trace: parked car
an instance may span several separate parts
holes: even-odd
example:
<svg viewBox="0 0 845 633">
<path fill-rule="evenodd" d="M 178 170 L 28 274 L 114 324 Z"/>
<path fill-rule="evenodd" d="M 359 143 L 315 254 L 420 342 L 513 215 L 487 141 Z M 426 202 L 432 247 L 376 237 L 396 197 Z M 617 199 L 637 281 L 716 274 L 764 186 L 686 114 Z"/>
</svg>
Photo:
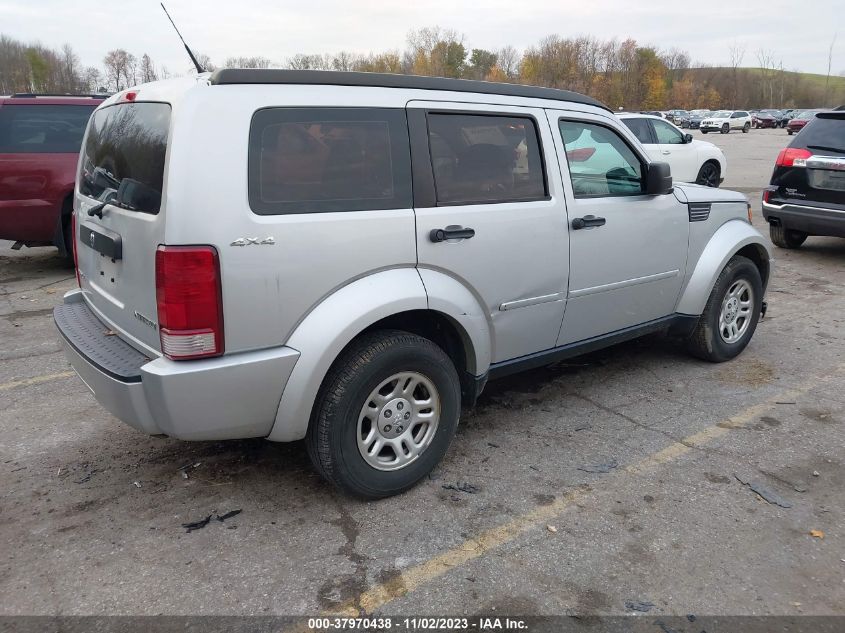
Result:
<svg viewBox="0 0 845 633">
<path fill-rule="evenodd" d="M 745 134 L 751 129 L 751 115 L 746 111 L 738 111 L 722 110 L 713 113 L 702 121 L 700 125 L 700 130 L 705 134 L 711 131 L 718 131 L 723 134 L 727 134 L 732 130 L 740 129 Z"/>
<path fill-rule="evenodd" d="M 792 117 L 796 110 L 792 109 L 785 109 L 787 110 L 782 110 L 780 115 L 778 118 L 778 127 L 785 128 Z"/>
<path fill-rule="evenodd" d="M 807 110 L 803 110 L 796 112 L 786 125 L 788 135 L 793 135 L 802 130 L 806 124 L 818 113 L 825 111 L 821 109 L 809 109 Z"/>
<path fill-rule="evenodd" d="M 674 180 L 684 182 L 695 183 L 717 188 L 725 178 L 726 170 L 726 160 L 722 151 L 712 143 L 693 139 L 691 135 L 683 132 L 674 125 L 657 117 L 634 114 L 620 114 L 619 117 L 643 145 L 650 158 L 655 161 L 664 161 L 670 164 Z"/>
<path fill-rule="evenodd" d="M 741 193 L 673 183 L 669 164 L 651 161 L 632 132 L 598 101 L 572 92 L 508 84 L 369 73 L 225 69 L 195 77 L 157 82 L 122 91 L 95 111 L 85 136 L 75 199 L 79 288 L 68 293 L 54 315 L 69 361 L 104 407 L 140 431 L 191 440 L 260 437 L 279 442 L 303 439 L 319 473 L 344 490 L 370 499 L 400 493 L 427 475 L 448 450 L 463 405 L 471 406 L 488 380 L 547 364 L 650 332 L 670 330 L 684 337 L 692 354 L 715 363 L 736 357 L 750 341 L 762 310 L 771 257 L 765 241 L 750 223 L 748 200 Z"/>
<path fill-rule="evenodd" d="M 707 110 L 698 110 L 694 111 L 691 111 L 689 116 L 687 122 L 688 129 L 699 129 L 701 121 L 711 114 L 711 112 Z"/>
<path fill-rule="evenodd" d="M 777 116 L 771 111 L 761 111 L 752 116 L 752 127 L 761 129 L 766 128 L 777 128 Z"/>
<path fill-rule="evenodd" d="M 679 126 L 682 118 L 688 117 L 688 111 L 680 109 L 671 110 L 666 113 L 666 119 L 671 122 Z"/>
<path fill-rule="evenodd" d="M 769 223 L 772 242 L 782 248 L 799 248 L 810 235 L 845 237 L 845 111 L 818 113 L 778 156 L 769 186 L 763 193 L 763 215 Z"/>
<path fill-rule="evenodd" d="M 26 93 L 0 98 L 0 238 L 15 241 L 13 248 L 55 245 L 71 263 L 70 242 L 70 216 L 72 209 L 72 196 L 79 151 L 86 124 L 95 107 L 103 102 L 101 97 L 47 96 Z"/>
</svg>

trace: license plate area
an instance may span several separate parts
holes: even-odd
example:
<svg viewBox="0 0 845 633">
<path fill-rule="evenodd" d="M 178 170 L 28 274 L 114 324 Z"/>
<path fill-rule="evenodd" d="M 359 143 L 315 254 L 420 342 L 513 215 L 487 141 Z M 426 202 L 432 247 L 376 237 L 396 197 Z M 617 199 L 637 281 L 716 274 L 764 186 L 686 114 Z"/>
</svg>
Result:
<svg viewBox="0 0 845 633">
<path fill-rule="evenodd" d="M 98 252 L 103 257 L 115 262 L 122 259 L 122 239 L 120 235 L 115 232 L 100 226 L 94 226 L 84 223 L 80 227 L 80 243 Z"/>
<path fill-rule="evenodd" d="M 809 183 L 812 188 L 836 191 L 841 191 L 845 192 L 845 171 L 832 171 L 816 169 L 808 170 L 809 174 Z"/>
</svg>

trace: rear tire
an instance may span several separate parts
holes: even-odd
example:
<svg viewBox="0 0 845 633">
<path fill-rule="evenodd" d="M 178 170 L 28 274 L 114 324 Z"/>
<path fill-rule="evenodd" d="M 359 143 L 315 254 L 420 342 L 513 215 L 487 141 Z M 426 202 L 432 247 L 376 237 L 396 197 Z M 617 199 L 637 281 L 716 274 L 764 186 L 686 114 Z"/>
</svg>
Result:
<svg viewBox="0 0 845 633">
<path fill-rule="evenodd" d="M 772 242 L 778 247 L 788 249 L 797 249 L 804 243 L 809 234 L 799 231 L 791 230 L 787 229 L 782 226 L 770 225 L 770 237 Z"/>
<path fill-rule="evenodd" d="M 438 464 L 447 451 L 458 425 L 461 402 L 459 377 L 454 365 L 446 353 L 432 341 L 410 333 L 396 330 L 385 330 L 362 335 L 347 348 L 335 362 L 325 379 L 315 404 L 306 440 L 309 455 L 317 471 L 325 478 L 343 491 L 366 499 L 376 499 L 398 494 L 412 487 Z"/>
<path fill-rule="evenodd" d="M 702 314 L 687 344 L 688 351 L 696 357 L 712 362 L 722 362 L 732 359 L 742 352 L 748 344 L 756 329 L 762 308 L 763 288 L 760 272 L 752 261 L 742 256 L 734 256 L 719 275 Z"/>
</svg>

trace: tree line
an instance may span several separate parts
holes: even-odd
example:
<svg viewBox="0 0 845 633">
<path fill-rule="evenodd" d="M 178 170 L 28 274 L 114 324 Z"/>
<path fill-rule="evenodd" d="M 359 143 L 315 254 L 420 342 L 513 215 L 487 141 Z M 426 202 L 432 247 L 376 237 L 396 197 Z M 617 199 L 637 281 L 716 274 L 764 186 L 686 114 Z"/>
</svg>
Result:
<svg viewBox="0 0 845 633">
<path fill-rule="evenodd" d="M 808 75 L 787 71 L 772 51 L 757 50 L 752 68 L 742 66 L 747 51 L 739 45 L 730 48 L 730 64 L 725 67 L 693 62 L 686 51 L 643 45 L 630 38 L 602 40 L 591 36 L 567 37 L 550 35 L 521 51 L 509 45 L 493 50 L 470 47 L 464 36 L 451 29 L 430 26 L 409 32 L 404 50 L 360 54 L 343 51 L 332 54 L 298 54 L 278 62 L 262 56 L 231 56 L 218 65 L 201 51 L 196 57 L 207 71 L 219 67 L 308 69 L 397 73 L 519 83 L 567 89 L 591 95 L 614 109 L 639 110 L 660 110 L 671 108 L 825 107 L 845 104 L 845 78 Z M 138 56 L 121 48 L 105 53 L 101 67 L 83 66 L 69 43 L 57 51 L 39 44 L 28 44 L 0 34 L 0 94 L 19 92 L 110 92 L 172 75 L 165 66 L 157 66 L 146 52 Z"/>
</svg>

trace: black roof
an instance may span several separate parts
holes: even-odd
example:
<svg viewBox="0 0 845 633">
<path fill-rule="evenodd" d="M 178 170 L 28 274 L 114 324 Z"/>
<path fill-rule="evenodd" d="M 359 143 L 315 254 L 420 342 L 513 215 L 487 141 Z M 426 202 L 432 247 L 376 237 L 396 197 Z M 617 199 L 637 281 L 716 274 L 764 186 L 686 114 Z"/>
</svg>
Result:
<svg viewBox="0 0 845 633">
<path fill-rule="evenodd" d="M 10 98 L 35 98 L 44 97 L 75 98 L 105 99 L 112 95 L 99 93 L 95 94 L 81 94 L 59 93 L 13 93 Z"/>
<path fill-rule="evenodd" d="M 254 84 L 287 84 L 361 86 L 449 91 L 523 97 L 571 102 L 599 107 L 611 111 L 604 104 L 590 97 L 571 91 L 517 84 L 382 73 L 352 72 L 308 70 L 264 69 L 220 69 L 212 73 L 210 80 L 211 85 Z"/>
</svg>

